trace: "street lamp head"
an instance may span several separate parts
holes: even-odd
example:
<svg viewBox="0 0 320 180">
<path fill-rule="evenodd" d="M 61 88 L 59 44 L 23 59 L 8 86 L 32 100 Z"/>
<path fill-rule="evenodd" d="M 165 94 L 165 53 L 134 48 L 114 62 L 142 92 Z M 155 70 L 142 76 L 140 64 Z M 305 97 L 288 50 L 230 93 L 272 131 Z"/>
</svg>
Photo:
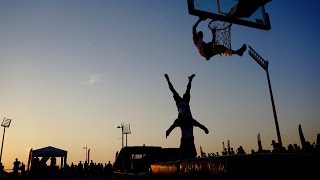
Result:
<svg viewBox="0 0 320 180">
<path fill-rule="evenodd" d="M 12 119 L 8 119 L 4 118 L 2 123 L 1 126 L 6 127 L 8 128 L 10 125 Z"/>
</svg>

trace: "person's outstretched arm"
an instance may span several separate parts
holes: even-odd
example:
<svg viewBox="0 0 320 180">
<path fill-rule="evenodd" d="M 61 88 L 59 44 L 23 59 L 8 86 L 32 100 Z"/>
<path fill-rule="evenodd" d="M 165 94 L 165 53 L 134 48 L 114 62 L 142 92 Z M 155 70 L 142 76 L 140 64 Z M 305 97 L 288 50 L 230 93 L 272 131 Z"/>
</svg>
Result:
<svg viewBox="0 0 320 180">
<path fill-rule="evenodd" d="M 197 33 L 197 27 L 201 21 L 207 20 L 205 19 L 207 18 L 199 17 L 198 21 L 194 24 L 192 30 L 194 38 L 195 37 Z"/>
<path fill-rule="evenodd" d="M 200 128 L 207 134 L 209 133 L 209 131 L 205 126 L 201 124 L 197 121 L 194 119 L 193 120 L 193 125 Z"/>
<path fill-rule="evenodd" d="M 176 127 L 178 127 L 178 125 L 176 121 L 178 120 L 175 120 L 174 122 L 169 128 L 166 132 L 166 138 L 170 135 L 171 131 Z"/>
</svg>

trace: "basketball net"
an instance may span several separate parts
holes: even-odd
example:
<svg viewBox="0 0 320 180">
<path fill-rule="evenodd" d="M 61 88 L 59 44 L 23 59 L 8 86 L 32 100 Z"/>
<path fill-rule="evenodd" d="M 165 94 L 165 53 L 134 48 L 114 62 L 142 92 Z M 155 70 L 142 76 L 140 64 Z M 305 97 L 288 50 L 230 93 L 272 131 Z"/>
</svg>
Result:
<svg viewBox="0 0 320 180">
<path fill-rule="evenodd" d="M 211 20 L 208 25 L 208 27 L 212 30 L 216 29 L 215 36 L 215 41 L 214 43 L 218 45 L 222 45 L 229 49 L 231 49 L 231 27 L 232 23 L 220 21 L 218 20 Z"/>
</svg>

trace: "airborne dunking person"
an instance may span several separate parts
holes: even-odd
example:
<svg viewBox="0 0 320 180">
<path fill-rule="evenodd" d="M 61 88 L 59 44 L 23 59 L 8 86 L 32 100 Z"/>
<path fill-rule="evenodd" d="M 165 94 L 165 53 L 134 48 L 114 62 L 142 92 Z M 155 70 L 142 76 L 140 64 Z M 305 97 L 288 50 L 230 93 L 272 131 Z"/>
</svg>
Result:
<svg viewBox="0 0 320 180">
<path fill-rule="evenodd" d="M 237 50 L 236 51 L 228 48 L 222 45 L 216 44 L 215 43 L 215 33 L 216 29 L 210 31 L 212 31 L 212 41 L 207 43 L 203 41 L 203 33 L 202 31 L 198 31 L 197 33 L 197 27 L 200 22 L 206 20 L 206 18 L 199 17 L 198 21 L 194 24 L 192 29 L 193 39 L 194 44 L 198 50 L 201 56 L 205 57 L 207 61 L 212 57 L 219 54 L 221 55 L 222 54 L 229 55 L 236 54 L 240 56 L 242 56 L 246 49 L 246 44 L 243 44 L 243 46 Z"/>
</svg>

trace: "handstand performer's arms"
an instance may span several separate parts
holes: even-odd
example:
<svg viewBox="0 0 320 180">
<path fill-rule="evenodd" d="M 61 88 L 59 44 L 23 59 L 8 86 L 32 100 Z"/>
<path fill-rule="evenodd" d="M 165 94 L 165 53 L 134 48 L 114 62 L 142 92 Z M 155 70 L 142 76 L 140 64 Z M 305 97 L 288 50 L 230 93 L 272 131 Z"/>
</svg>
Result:
<svg viewBox="0 0 320 180">
<path fill-rule="evenodd" d="M 209 131 L 205 126 L 201 124 L 197 121 L 194 119 L 193 120 L 193 125 L 200 128 L 207 134 L 209 133 Z"/>
<path fill-rule="evenodd" d="M 169 128 L 166 132 L 166 138 L 170 135 L 171 131 L 176 127 L 178 127 L 178 124 L 176 123 L 176 119 L 174 122 Z"/>
</svg>

